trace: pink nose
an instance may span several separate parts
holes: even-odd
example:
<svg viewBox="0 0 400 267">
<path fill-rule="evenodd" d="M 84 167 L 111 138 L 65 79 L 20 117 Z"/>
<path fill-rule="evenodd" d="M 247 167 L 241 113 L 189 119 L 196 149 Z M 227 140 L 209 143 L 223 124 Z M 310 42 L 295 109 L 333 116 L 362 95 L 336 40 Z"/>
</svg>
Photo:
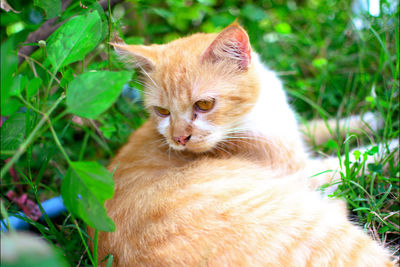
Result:
<svg viewBox="0 0 400 267">
<path fill-rule="evenodd" d="M 184 136 L 174 137 L 174 140 L 179 144 L 184 145 L 190 140 L 191 136 L 191 135 L 187 136 Z"/>
</svg>

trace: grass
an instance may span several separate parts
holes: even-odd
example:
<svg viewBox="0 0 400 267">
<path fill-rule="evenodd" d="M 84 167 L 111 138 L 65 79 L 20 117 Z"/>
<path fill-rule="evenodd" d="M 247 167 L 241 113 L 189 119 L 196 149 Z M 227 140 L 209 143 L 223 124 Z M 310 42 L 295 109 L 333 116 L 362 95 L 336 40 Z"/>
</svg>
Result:
<svg viewBox="0 0 400 267">
<path fill-rule="evenodd" d="M 352 220 L 365 228 L 375 239 L 391 247 L 398 258 L 400 237 L 399 214 L 399 171 L 398 155 L 387 152 L 385 147 L 379 149 L 373 148 L 375 143 L 387 144 L 399 136 L 399 42 L 398 7 L 392 14 L 383 13 L 378 17 L 365 16 L 366 27 L 358 30 L 353 23 L 354 16 L 349 1 L 309 1 L 300 5 L 293 1 L 277 1 L 251 2 L 233 1 L 194 3 L 182 7 L 180 3 L 158 1 L 134 2 L 113 8 L 114 26 L 130 43 L 162 43 L 187 34 L 200 31 L 209 32 L 221 29 L 237 17 L 248 31 L 253 47 L 270 68 L 277 71 L 284 83 L 292 105 L 304 121 L 314 118 L 342 118 L 349 115 L 373 111 L 382 117 L 384 124 L 375 132 L 358 136 L 339 136 L 324 144 L 314 147 L 314 151 L 341 156 L 343 169 L 342 182 L 334 196 L 346 199 Z M 140 98 L 136 97 L 134 102 L 128 93 L 123 93 L 112 107 L 95 120 L 80 120 L 62 111 L 66 104 L 62 100 L 49 116 L 54 132 L 40 113 L 50 111 L 42 107 L 55 105 L 71 76 L 95 69 L 106 69 L 110 66 L 115 70 L 124 68 L 113 55 L 108 61 L 106 44 L 102 44 L 82 61 L 65 66 L 55 79 L 50 75 L 43 48 L 31 55 L 31 64 L 24 62 L 15 73 L 27 75 L 30 80 L 37 75 L 43 80 L 39 94 L 26 99 L 20 118 L 24 128 L 20 143 L 25 145 L 24 153 L 16 147 L 9 151 L 1 151 L 2 171 L 7 169 L 3 160 L 17 153 L 21 156 L 12 163 L 17 175 L 13 177 L 8 171 L 1 180 L 2 192 L 2 219 L 17 213 L 20 209 L 4 196 L 11 189 L 19 193 L 27 193 L 30 198 L 39 202 L 60 194 L 60 186 L 68 167 L 63 152 L 72 160 L 94 160 L 105 166 L 118 148 L 125 143 L 130 133 L 144 122 L 146 117 Z M 85 223 L 67 213 L 56 219 L 37 222 L 27 219 L 32 225 L 31 230 L 59 248 L 66 257 L 70 265 L 91 265 L 98 260 L 87 253 L 86 245 L 87 237 Z M 13 7 L 23 11 L 18 14 L 2 12 L 2 41 L 12 39 L 15 44 L 24 41 L 27 35 L 39 26 L 28 20 L 28 16 L 40 12 L 30 3 L 25 3 L 26 7 Z M 355 152 L 356 161 L 351 162 L 352 150 L 361 145 L 371 146 L 371 150 Z M 80 12 L 79 5 L 65 12 L 71 15 Z M 23 31 L 13 32 L 20 21 L 26 26 Z M 132 83 L 131 87 L 141 89 L 140 84 Z M 381 2 L 381 11 L 387 4 L 386 0 Z M 368 161 L 379 154 L 379 160 Z M 54 145 L 55 136 L 59 142 L 58 147 Z"/>
</svg>

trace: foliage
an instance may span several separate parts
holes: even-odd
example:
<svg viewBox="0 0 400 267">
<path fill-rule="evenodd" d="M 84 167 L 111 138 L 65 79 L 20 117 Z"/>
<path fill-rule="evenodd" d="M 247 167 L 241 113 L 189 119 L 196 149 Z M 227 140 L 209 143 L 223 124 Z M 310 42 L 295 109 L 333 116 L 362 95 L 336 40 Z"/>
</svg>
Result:
<svg viewBox="0 0 400 267">
<path fill-rule="evenodd" d="M 102 231 L 112 231 L 114 226 L 104 209 L 104 201 L 112 197 L 113 191 L 112 175 L 103 167 L 116 149 L 126 142 L 129 134 L 147 118 L 141 101 L 141 86 L 136 80 L 136 73 L 126 71 L 108 45 L 109 32 L 117 31 L 127 43 L 136 44 L 163 43 L 196 32 L 217 32 L 236 19 L 248 30 L 253 47 L 267 64 L 279 74 L 284 81 L 288 94 L 301 119 L 339 117 L 362 113 L 368 110 L 378 112 L 382 117 L 385 125 L 372 136 L 361 136 L 358 141 L 385 143 L 399 135 L 399 52 L 398 7 L 389 1 L 380 1 L 381 14 L 375 17 L 352 10 L 351 2 L 343 0 L 273 1 L 222 1 L 208 0 L 186 1 L 130 0 L 104 11 L 95 0 L 73 1 L 63 12 L 60 0 L 25 0 L 10 4 L 18 13 L 1 11 L 1 117 L 6 119 L 1 128 L 2 200 L 7 211 L 2 217 L 16 214 L 19 208 L 4 196 L 10 190 L 29 193 L 30 198 L 40 202 L 61 193 L 69 211 L 60 219 L 35 222 L 31 220 L 32 230 L 40 233 L 44 238 L 60 247 L 71 265 L 97 265 L 99 259 L 88 248 L 88 238 L 85 230 L 86 224 Z M 315 150 L 344 155 L 343 167 L 346 171 L 336 195 L 347 200 L 353 215 L 379 238 L 391 245 L 399 240 L 399 165 L 393 154 L 386 155 L 368 166 L 365 159 L 387 152 L 385 147 L 356 152 L 356 162 L 350 162 L 350 148 L 356 138 L 339 136 Z M 27 36 L 53 17 L 63 23 L 47 40 L 24 44 Z M 38 46 L 37 50 L 18 66 L 17 51 L 24 46 Z M 356 20 L 364 22 L 364 28 L 356 28 Z M 13 179 L 10 169 L 17 172 Z"/>
</svg>

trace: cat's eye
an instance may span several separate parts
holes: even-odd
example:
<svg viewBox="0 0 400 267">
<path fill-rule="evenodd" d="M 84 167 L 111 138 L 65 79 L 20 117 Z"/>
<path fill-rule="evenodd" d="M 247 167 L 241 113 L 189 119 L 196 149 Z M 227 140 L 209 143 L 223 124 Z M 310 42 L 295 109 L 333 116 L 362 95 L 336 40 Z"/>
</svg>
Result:
<svg viewBox="0 0 400 267">
<path fill-rule="evenodd" d="M 159 116 L 164 117 L 168 116 L 170 115 L 170 111 L 167 109 L 160 107 L 154 107 L 154 109 Z"/>
<path fill-rule="evenodd" d="M 210 99 L 212 100 L 200 100 L 195 103 L 195 109 L 201 112 L 206 112 L 210 111 L 213 107 L 215 103 L 215 99 Z"/>
</svg>

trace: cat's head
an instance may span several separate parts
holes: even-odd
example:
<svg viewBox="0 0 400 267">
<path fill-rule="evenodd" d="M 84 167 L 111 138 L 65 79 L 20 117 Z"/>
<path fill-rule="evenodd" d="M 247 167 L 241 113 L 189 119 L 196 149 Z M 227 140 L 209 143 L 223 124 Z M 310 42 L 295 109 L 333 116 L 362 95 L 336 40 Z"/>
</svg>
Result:
<svg viewBox="0 0 400 267">
<path fill-rule="evenodd" d="M 259 93 L 259 86 L 251 59 L 251 51 L 248 34 L 235 22 L 218 34 L 195 34 L 189 37 L 181 38 L 164 45 L 127 45 L 119 43 L 113 44 L 117 52 L 131 62 L 142 72 L 145 85 L 145 105 L 156 123 L 157 130 L 164 136 L 170 147 L 176 150 L 185 150 L 195 152 L 203 152 L 211 150 L 224 142 L 228 142 L 232 136 L 240 127 L 245 115 L 249 112 L 256 101 Z"/>
</svg>

